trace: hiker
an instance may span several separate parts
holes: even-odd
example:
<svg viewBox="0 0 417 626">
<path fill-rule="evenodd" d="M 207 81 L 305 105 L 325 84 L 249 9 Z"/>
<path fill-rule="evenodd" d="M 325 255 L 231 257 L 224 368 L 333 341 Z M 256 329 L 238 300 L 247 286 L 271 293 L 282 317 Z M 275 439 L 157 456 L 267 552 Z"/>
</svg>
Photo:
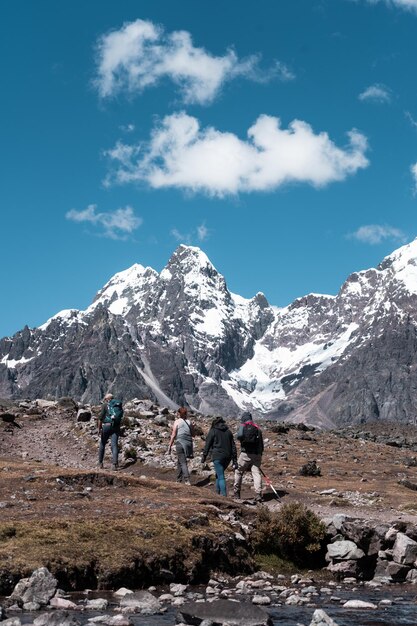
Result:
<svg viewBox="0 0 417 626">
<path fill-rule="evenodd" d="M 193 426 L 191 422 L 187 417 L 187 409 L 183 406 L 178 409 L 178 417 L 174 422 L 171 437 L 169 444 L 167 453 L 170 454 L 174 441 L 177 455 L 177 482 L 183 482 L 186 484 L 190 485 L 190 477 L 187 463 L 187 459 L 193 458 L 193 443 L 192 439 L 193 435 Z"/>
<path fill-rule="evenodd" d="M 122 401 L 113 398 L 113 394 L 108 393 L 104 396 L 103 405 L 98 420 L 98 430 L 100 437 L 99 456 L 98 467 L 103 469 L 103 462 L 106 444 L 110 438 L 111 442 L 112 460 L 112 470 L 118 470 L 118 455 L 119 451 L 118 444 L 120 429 L 123 414 Z"/>
<path fill-rule="evenodd" d="M 233 435 L 222 417 L 216 417 L 213 421 L 206 440 L 204 449 L 201 460 L 201 464 L 205 464 L 206 458 L 210 452 L 216 474 L 216 492 L 223 496 L 227 496 L 227 492 L 226 481 L 224 472 L 232 460 L 234 470 L 237 468 L 237 453 Z"/>
<path fill-rule="evenodd" d="M 241 452 L 238 459 L 234 482 L 234 497 L 240 499 L 242 479 L 244 473 L 250 470 L 252 473 L 254 483 L 255 497 L 256 502 L 262 502 L 262 475 L 260 469 L 264 448 L 262 432 L 258 425 L 252 421 L 252 414 L 247 411 L 242 414 L 241 419 L 241 423 L 236 436 L 241 444 Z"/>
</svg>

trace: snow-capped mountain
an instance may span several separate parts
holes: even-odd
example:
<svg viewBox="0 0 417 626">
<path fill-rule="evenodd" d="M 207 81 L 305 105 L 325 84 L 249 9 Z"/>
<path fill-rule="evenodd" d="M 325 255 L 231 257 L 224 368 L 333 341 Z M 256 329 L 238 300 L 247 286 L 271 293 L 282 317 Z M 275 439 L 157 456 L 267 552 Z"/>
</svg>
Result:
<svg viewBox="0 0 417 626">
<path fill-rule="evenodd" d="M 25 328 L 14 336 L 0 341 L 0 397 L 55 397 L 70 395 L 82 401 L 98 401 L 109 388 L 126 397 L 151 397 L 170 407 L 185 403 L 205 414 L 235 415 L 247 408 L 257 415 L 308 422 L 327 427 L 342 422 L 382 418 L 405 420 L 414 419 L 417 409 L 417 239 L 384 259 L 378 267 L 350 275 L 336 296 L 310 294 L 281 309 L 270 306 L 262 293 L 249 300 L 230 292 L 223 277 L 199 248 L 181 245 L 174 253 L 162 272 L 136 265 L 115 275 L 103 288 L 85 311 L 69 310 L 60 312 L 37 329 Z"/>
</svg>

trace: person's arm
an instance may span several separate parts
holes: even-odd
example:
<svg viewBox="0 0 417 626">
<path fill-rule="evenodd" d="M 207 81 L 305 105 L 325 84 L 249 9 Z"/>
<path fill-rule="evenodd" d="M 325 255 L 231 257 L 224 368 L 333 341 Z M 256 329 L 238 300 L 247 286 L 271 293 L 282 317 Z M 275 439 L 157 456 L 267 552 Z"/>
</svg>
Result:
<svg viewBox="0 0 417 626">
<path fill-rule="evenodd" d="M 104 403 L 100 411 L 98 419 L 98 432 L 101 434 L 103 421 L 106 415 L 107 411 L 107 405 L 108 404 Z"/>
<path fill-rule="evenodd" d="M 177 433 L 178 424 L 178 420 L 175 420 L 174 425 L 173 423 L 173 428 L 168 448 L 168 454 L 170 454 L 172 446 L 175 440 Z"/>
<path fill-rule="evenodd" d="M 213 445 L 214 441 L 214 430 L 215 429 L 211 428 L 207 436 L 204 449 L 202 454 L 202 458 L 201 459 L 202 463 L 205 463 L 206 458 L 208 455 Z"/>
<path fill-rule="evenodd" d="M 238 432 L 237 430 L 236 438 L 240 441 L 243 435 L 243 430 L 244 426 L 242 423 L 239 427 Z"/>
</svg>

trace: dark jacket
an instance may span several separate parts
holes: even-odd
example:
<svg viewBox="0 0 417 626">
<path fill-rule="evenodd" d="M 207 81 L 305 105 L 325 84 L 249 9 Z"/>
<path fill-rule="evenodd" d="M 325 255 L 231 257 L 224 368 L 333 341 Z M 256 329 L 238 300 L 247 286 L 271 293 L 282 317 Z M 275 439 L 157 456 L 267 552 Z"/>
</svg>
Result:
<svg viewBox="0 0 417 626">
<path fill-rule="evenodd" d="M 241 440 L 243 433 L 244 423 L 242 423 L 239 428 L 236 437 L 241 443 L 241 450 L 247 454 L 253 454 L 262 455 L 264 450 L 264 446 L 262 432 L 258 426 L 259 436 L 257 442 L 255 443 L 242 442 Z"/>
<path fill-rule="evenodd" d="M 237 453 L 233 435 L 224 421 L 220 421 L 212 426 L 207 436 L 203 453 L 202 458 L 203 462 L 211 451 L 212 460 L 232 460 L 235 465 L 237 462 Z"/>
</svg>

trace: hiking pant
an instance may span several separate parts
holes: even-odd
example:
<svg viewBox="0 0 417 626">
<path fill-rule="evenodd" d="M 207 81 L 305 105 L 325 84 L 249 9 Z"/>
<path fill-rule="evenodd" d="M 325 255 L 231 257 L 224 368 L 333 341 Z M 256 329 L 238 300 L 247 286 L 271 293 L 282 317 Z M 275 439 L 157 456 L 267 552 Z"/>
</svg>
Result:
<svg viewBox="0 0 417 626">
<path fill-rule="evenodd" d="M 213 463 L 216 474 L 216 492 L 223 496 L 227 496 L 227 490 L 225 477 L 224 472 L 230 462 L 230 459 L 224 458 L 222 459 L 217 459 L 213 460 Z"/>
<path fill-rule="evenodd" d="M 103 424 L 101 434 L 99 452 L 99 463 L 102 463 L 104 458 L 105 448 L 109 438 L 111 442 L 112 460 L 112 464 L 116 466 L 118 465 L 118 447 L 119 431 L 114 430 L 110 424 Z"/>
<path fill-rule="evenodd" d="M 178 442 L 176 442 L 177 466 L 177 482 L 182 482 L 189 481 L 189 474 L 186 456 L 183 446 Z"/>
<path fill-rule="evenodd" d="M 252 473 L 254 484 L 254 489 L 257 496 L 262 496 L 262 475 L 260 469 L 262 459 L 262 455 L 258 454 L 249 454 L 242 451 L 238 459 L 238 467 L 235 471 L 234 486 L 234 493 L 240 495 L 243 474 L 250 470 Z"/>
</svg>

